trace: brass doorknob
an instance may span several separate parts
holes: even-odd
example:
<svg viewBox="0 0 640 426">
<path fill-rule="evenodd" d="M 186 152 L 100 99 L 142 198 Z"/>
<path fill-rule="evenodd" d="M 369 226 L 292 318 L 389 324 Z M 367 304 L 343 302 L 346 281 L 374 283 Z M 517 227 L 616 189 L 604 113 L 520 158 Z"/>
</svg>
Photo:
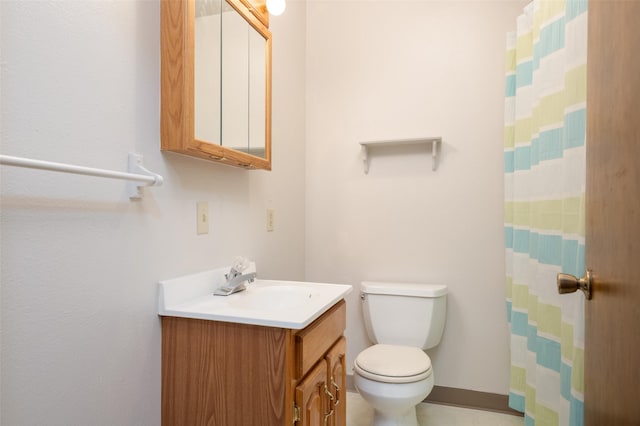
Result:
<svg viewBox="0 0 640 426">
<path fill-rule="evenodd" d="M 584 277 L 579 279 L 573 275 L 562 273 L 557 273 L 557 281 L 558 293 L 561 294 L 572 293 L 579 289 L 583 292 L 588 301 L 592 298 L 592 270 L 587 270 Z"/>
</svg>

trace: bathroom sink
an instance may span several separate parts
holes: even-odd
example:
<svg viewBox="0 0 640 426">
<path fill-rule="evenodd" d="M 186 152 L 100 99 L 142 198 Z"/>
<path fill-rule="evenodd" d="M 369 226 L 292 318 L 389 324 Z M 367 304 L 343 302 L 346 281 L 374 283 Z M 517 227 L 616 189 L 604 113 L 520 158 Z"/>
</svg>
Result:
<svg viewBox="0 0 640 426">
<path fill-rule="evenodd" d="M 224 274 L 229 268 L 222 268 L 215 270 L 159 282 L 159 315 L 260 325 L 297 329 L 301 329 L 305 327 L 349 293 L 352 289 L 351 285 L 289 281 L 267 280 L 257 279 L 248 285 L 246 290 L 226 296 L 213 295 L 214 290 L 224 284 Z"/>
<path fill-rule="evenodd" d="M 322 293 L 310 287 L 304 283 L 297 285 L 270 283 L 265 284 L 265 281 L 258 281 L 256 286 L 251 286 L 243 293 L 237 293 L 237 296 L 228 301 L 233 306 L 240 309 L 255 310 L 293 309 L 315 301 L 311 299 L 320 298 Z"/>
</svg>

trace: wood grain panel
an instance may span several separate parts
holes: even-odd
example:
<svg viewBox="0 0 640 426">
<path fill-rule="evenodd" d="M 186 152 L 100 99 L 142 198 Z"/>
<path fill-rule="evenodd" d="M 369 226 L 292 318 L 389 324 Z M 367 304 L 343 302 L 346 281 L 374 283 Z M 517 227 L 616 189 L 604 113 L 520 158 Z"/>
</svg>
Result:
<svg viewBox="0 0 640 426">
<path fill-rule="evenodd" d="M 638 425 L 640 421 L 640 405 L 635 391 L 640 381 L 640 370 L 637 364 L 640 357 L 640 284 L 637 268 L 640 258 L 640 60 L 637 50 L 640 45 L 640 1 L 589 0 L 588 18 L 589 22 L 587 73 L 587 182 L 586 205 L 586 266 L 594 271 L 593 299 L 586 302 L 585 371 L 585 422 L 587 426 L 610 425 Z"/>
<path fill-rule="evenodd" d="M 343 299 L 310 325 L 296 334 L 296 378 L 299 379 L 303 377 L 319 359 L 323 358 L 324 355 L 334 343 L 343 333 L 346 326 L 346 303 Z"/>
<path fill-rule="evenodd" d="M 292 355 L 286 353 L 292 342 L 290 330 L 267 327 L 170 317 L 163 317 L 162 370 L 162 425 L 267 425 L 280 426 L 291 420 L 290 405 L 285 403 L 287 396 L 292 394 L 287 390 L 287 359 L 292 359 Z"/>
<path fill-rule="evenodd" d="M 194 69 L 193 65 L 194 45 L 194 33 L 190 29 L 193 25 L 194 14 L 193 3 L 186 0 L 161 0 L 161 7 L 161 146 L 161 150 L 183 151 L 189 148 L 189 141 L 194 141 Z"/>
</svg>

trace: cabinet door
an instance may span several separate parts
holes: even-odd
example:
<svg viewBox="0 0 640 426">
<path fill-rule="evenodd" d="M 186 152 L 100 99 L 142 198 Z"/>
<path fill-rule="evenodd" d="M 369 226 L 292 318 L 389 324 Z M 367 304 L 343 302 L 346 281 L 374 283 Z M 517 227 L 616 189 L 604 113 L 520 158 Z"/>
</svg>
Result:
<svg viewBox="0 0 640 426">
<path fill-rule="evenodd" d="M 324 426 L 328 424 L 324 419 L 330 420 L 331 413 L 326 392 L 328 391 L 328 386 L 327 382 L 328 372 L 327 364 L 325 360 L 321 360 L 300 383 L 296 386 L 295 395 L 295 403 L 299 410 L 299 420 L 297 424 L 300 426 Z"/>
<path fill-rule="evenodd" d="M 333 418 L 331 424 L 335 426 L 346 426 L 346 420 L 346 339 L 342 336 L 329 351 L 325 358 L 327 361 L 329 368 L 328 387 L 334 398 L 332 402 L 333 414 Z"/>
</svg>

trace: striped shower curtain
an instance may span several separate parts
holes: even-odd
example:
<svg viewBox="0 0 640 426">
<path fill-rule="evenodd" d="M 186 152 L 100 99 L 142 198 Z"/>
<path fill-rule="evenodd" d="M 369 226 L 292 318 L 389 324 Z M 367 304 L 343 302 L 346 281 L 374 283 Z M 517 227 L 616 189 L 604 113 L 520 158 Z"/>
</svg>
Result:
<svg viewBox="0 0 640 426">
<path fill-rule="evenodd" d="M 584 273 L 586 84 L 587 0 L 533 0 L 517 20 L 517 32 L 508 35 L 506 80 L 504 165 L 505 169 L 505 223 L 507 310 L 511 333 L 510 406 L 525 413 L 525 425 L 583 425 L 584 297 L 580 292 L 560 297 L 557 292 L 556 275 L 559 271 L 579 276 Z"/>
</svg>

